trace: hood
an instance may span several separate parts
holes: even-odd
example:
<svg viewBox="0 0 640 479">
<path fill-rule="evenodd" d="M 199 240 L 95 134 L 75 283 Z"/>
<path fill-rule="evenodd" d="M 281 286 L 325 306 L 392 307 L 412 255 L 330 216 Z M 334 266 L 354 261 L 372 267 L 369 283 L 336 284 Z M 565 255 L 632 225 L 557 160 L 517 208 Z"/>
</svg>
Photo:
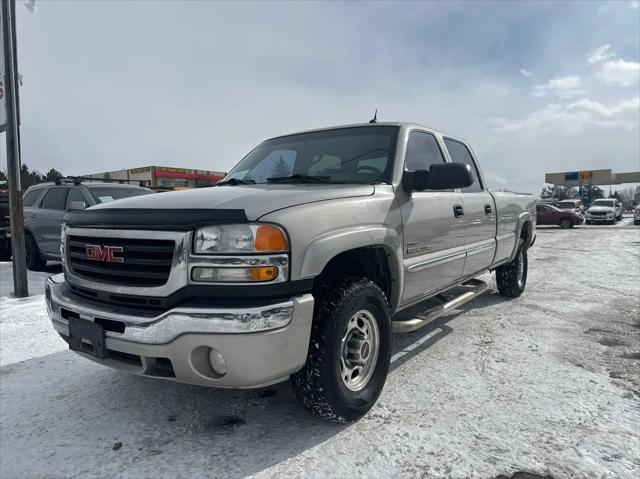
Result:
<svg viewBox="0 0 640 479">
<path fill-rule="evenodd" d="M 592 207 L 591 207 L 586 211 L 591 212 L 611 212 L 615 210 L 615 208 L 614 207 L 600 206 L 594 206 Z"/>
<path fill-rule="evenodd" d="M 243 210 L 248 220 L 253 221 L 273 211 L 302 204 L 335 199 L 372 195 L 376 189 L 371 185 L 350 185 L 330 184 L 326 185 L 308 184 L 261 184 L 256 185 L 228 186 L 212 187 L 172 192 L 165 192 L 128 198 L 100 204 L 92 207 L 88 211 L 101 210 L 114 208 L 121 209 L 159 209 L 178 210 L 183 209 L 196 210 Z"/>
</svg>

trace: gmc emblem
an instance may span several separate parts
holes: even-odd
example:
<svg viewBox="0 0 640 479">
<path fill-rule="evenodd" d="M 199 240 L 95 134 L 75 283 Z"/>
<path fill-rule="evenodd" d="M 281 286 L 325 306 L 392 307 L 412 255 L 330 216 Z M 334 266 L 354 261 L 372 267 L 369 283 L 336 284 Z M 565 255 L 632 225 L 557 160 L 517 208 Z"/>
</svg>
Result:
<svg viewBox="0 0 640 479">
<path fill-rule="evenodd" d="M 124 263 L 124 258 L 114 255 L 117 253 L 123 253 L 123 247 L 119 246 L 103 246 L 86 244 L 85 247 L 85 256 L 87 260 L 108 262 L 115 263 Z"/>
</svg>

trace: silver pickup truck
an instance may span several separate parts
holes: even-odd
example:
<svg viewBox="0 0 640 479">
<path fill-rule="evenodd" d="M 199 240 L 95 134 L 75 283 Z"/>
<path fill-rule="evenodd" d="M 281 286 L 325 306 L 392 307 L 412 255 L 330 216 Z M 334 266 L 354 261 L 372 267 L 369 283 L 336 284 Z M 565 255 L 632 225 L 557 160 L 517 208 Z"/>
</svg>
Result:
<svg viewBox="0 0 640 479">
<path fill-rule="evenodd" d="M 486 290 L 487 285 L 474 277 L 495 270 L 500 294 L 515 298 L 524 291 L 527 278 L 527 250 L 535 240 L 535 201 L 531 195 L 489 192 L 472 150 L 464 140 L 418 125 L 403 123 L 377 123 L 321 129 L 273 138 L 258 145 L 216 187 L 136 197 L 65 214 L 61 248 L 64 272 L 46 280 L 47 308 L 55 330 L 68 342 L 71 349 L 94 361 L 141 375 L 206 386 L 253 389 L 290 379 L 299 401 L 318 416 L 338 422 L 354 421 L 373 406 L 385 383 L 392 354 L 392 333 L 413 331 Z M 407 318 L 416 305 L 436 296 L 444 299 Z"/>
</svg>

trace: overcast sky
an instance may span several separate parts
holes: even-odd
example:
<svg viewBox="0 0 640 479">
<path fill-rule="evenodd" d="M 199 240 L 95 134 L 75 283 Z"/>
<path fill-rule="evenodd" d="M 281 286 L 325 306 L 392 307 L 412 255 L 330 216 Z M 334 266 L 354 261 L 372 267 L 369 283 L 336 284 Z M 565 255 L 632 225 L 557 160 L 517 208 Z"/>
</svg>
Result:
<svg viewBox="0 0 640 479">
<path fill-rule="evenodd" d="M 640 9 L 637 1 L 579 2 L 426 2 L 404 3 L 216 2 L 38 1 L 35 17 L 18 2 L 19 69 L 22 75 L 22 161 L 43 172 L 54 166 L 67 174 L 81 174 L 150 164 L 227 171 L 262 139 L 296 130 L 368 121 L 377 107 L 380 120 L 418 122 L 467 138 L 475 149 L 491 187 L 540 192 L 546 172 L 612 167 L 616 172 L 640 169 Z M 6 153 L 2 144 L 2 168 L 6 168 Z"/>
</svg>

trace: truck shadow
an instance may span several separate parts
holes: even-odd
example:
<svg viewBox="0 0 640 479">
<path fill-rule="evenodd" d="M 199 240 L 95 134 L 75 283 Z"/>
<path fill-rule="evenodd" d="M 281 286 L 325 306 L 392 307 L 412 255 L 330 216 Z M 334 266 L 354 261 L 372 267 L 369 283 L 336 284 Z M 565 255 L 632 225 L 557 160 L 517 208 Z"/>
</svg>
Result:
<svg viewBox="0 0 640 479">
<path fill-rule="evenodd" d="M 350 426 L 327 423 L 314 417 L 300 406 L 287 383 L 259 390 L 218 390 L 138 377 L 99 366 L 69 352 L 65 351 L 1 368 L 0 372 L 3 394 L 3 440 L 9 442 L 26 457 L 40 457 L 38 462 L 30 463 L 28 471 L 8 467 L 8 472 L 23 476 L 98 476 L 111 475 L 147 477 L 161 477 L 160 470 L 172 476 L 244 477 L 279 464 L 327 441 L 331 441 Z M 449 322 L 466 312 L 491 306 L 504 300 L 491 291 L 415 332 L 394 337 L 394 358 L 392 371 L 455 331 Z M 368 415 L 361 422 L 376 421 L 375 415 Z M 68 455 L 67 450 L 71 447 L 75 453 Z"/>
</svg>

